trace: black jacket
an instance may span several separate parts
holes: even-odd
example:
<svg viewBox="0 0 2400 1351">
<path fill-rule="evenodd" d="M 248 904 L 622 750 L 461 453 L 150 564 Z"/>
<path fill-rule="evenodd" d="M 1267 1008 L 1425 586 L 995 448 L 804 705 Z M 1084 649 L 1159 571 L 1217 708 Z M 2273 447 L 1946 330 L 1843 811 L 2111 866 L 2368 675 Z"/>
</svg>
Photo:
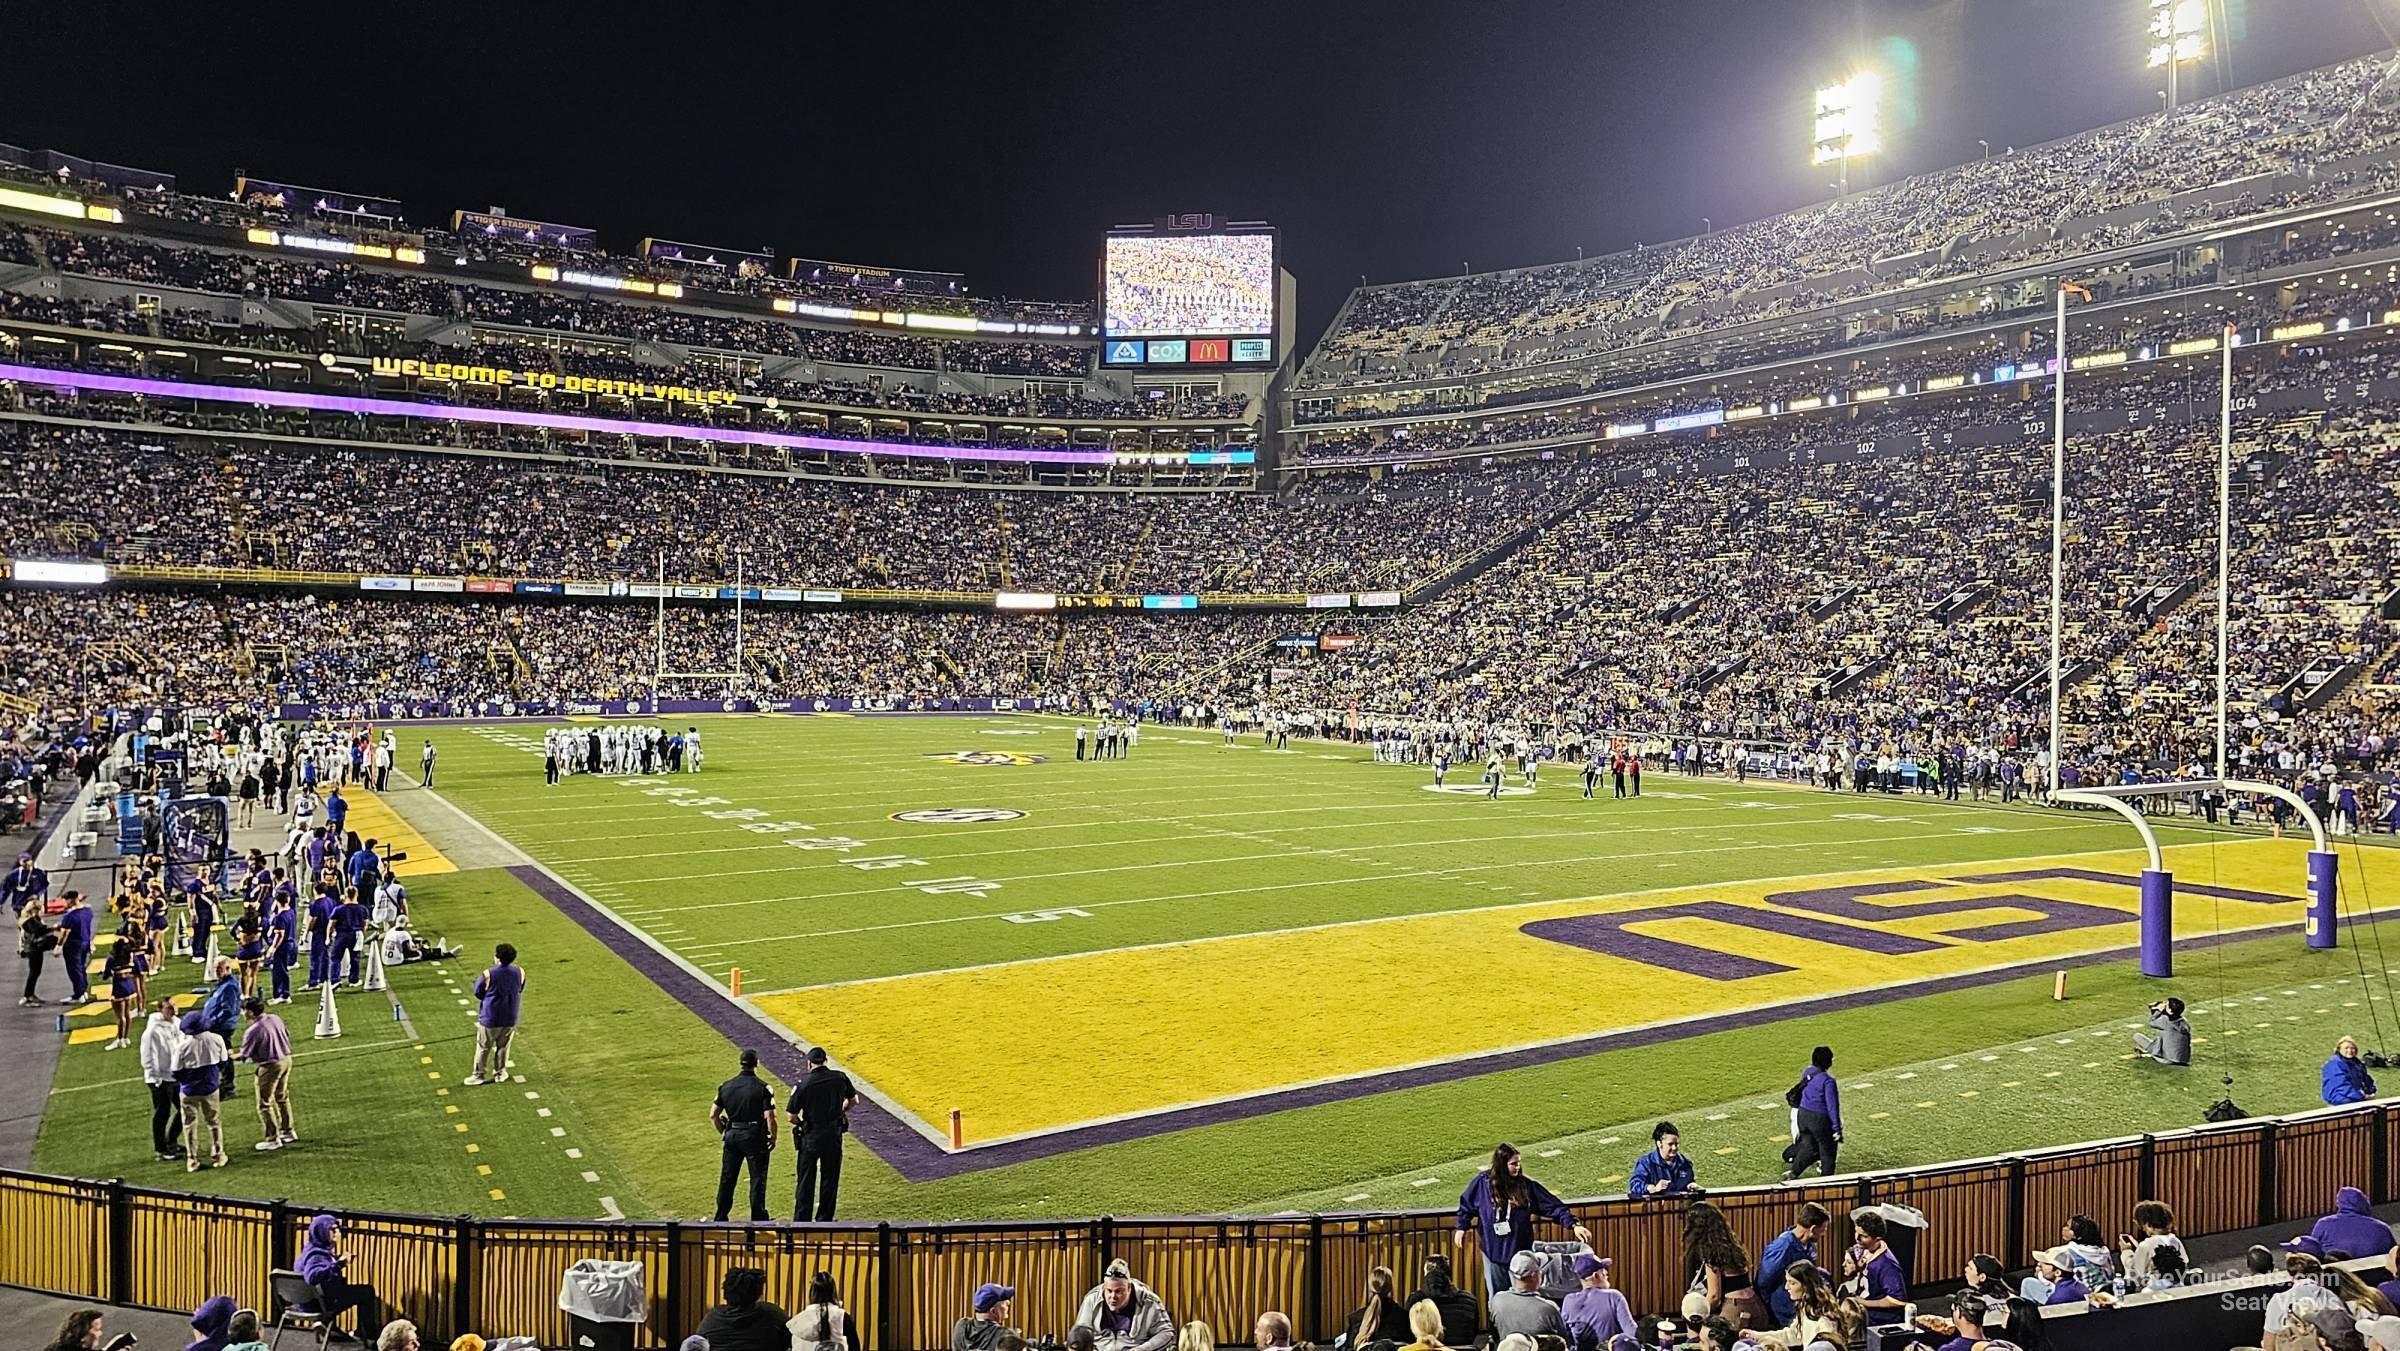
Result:
<svg viewBox="0 0 2400 1351">
<path fill-rule="evenodd" d="M 1432 1300 L 1441 1311 L 1443 1327 L 1442 1340 L 1448 1346 L 1466 1346 L 1473 1343 L 1479 1331 L 1480 1311 L 1473 1296 L 1453 1285 L 1440 1294 L 1421 1288 L 1407 1298 L 1406 1307 L 1412 1307 L 1422 1301 Z"/>
</svg>

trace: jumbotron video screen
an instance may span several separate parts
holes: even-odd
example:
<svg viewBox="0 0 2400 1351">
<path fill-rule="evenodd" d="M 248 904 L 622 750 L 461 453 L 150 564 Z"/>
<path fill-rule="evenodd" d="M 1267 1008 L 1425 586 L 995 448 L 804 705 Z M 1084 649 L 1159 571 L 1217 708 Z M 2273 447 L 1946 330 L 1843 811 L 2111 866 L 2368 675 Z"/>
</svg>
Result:
<svg viewBox="0 0 2400 1351">
<path fill-rule="evenodd" d="M 1275 349 L 1277 278 L 1276 237 L 1270 230 L 1179 234 L 1112 234 L 1106 239 L 1103 268 L 1104 362 L 1113 365 L 1267 365 L 1278 359 Z"/>
</svg>

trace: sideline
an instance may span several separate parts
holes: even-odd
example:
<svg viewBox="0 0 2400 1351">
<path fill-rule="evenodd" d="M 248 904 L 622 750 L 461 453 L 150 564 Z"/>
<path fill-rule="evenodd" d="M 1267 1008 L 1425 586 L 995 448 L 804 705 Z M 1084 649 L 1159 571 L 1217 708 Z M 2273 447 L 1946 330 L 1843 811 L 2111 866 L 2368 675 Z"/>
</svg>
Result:
<svg viewBox="0 0 2400 1351">
<path fill-rule="evenodd" d="M 0 1046 L 5 1046 L 12 1084 L 12 1107 L 0 1115 L 0 1167 L 29 1170 L 65 1039 L 55 1031 L 56 1019 L 69 1008 L 64 1004 L 48 1004 L 36 1010 L 10 1007 L 8 1020 L 0 1024 Z M 69 886 L 66 839 L 96 787 L 80 783 L 66 798 L 53 817 L 21 851 L 34 854 L 36 865 L 50 872 L 53 896 Z M 9 968 L 13 979 L 22 967 Z M 102 864 L 104 877 L 109 865 Z"/>
</svg>

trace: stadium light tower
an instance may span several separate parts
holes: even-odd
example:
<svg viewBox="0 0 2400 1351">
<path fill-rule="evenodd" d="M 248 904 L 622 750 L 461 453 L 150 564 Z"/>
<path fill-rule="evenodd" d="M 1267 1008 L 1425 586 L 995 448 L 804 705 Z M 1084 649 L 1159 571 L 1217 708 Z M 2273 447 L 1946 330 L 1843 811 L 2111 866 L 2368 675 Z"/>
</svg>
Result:
<svg viewBox="0 0 2400 1351">
<path fill-rule="evenodd" d="M 2180 103 L 2179 72 L 2183 65 L 2200 61 L 2207 55 L 2209 18 L 2206 0 L 2146 0 L 2149 10 L 2147 67 L 2165 70 L 2167 109 L 2172 112 Z"/>
<path fill-rule="evenodd" d="M 1812 165 L 1839 164 L 1838 192 L 1846 197 L 1849 185 L 1849 163 L 1853 158 L 1873 155 L 1882 149 L 1881 126 L 1882 78 L 1874 71 L 1861 71 L 1834 85 L 1818 89 L 1815 98 L 1815 124 Z"/>
</svg>

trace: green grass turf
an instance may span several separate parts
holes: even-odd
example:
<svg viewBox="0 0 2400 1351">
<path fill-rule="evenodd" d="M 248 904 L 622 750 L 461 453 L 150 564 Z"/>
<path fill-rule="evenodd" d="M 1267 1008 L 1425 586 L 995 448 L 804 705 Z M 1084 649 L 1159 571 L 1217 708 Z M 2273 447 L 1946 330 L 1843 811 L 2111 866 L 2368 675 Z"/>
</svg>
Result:
<svg viewBox="0 0 2400 1351">
<path fill-rule="evenodd" d="M 241 1096 L 222 1105 L 230 1165 L 195 1173 L 155 1159 L 150 1150 L 149 1103 L 135 1049 L 108 1051 L 97 1043 L 65 1046 L 36 1147 L 35 1168 L 80 1176 L 114 1176 L 145 1185 L 236 1196 L 322 1201 L 416 1213 L 599 1217 L 607 1194 L 629 1213 L 652 1208 L 644 1169 L 623 1166 L 644 1147 L 638 1129 L 596 1139 L 593 1119 L 613 1109 L 609 1094 L 589 1092 L 622 1068 L 621 1028 L 674 1011 L 671 1000 L 642 981 L 618 980 L 606 987 L 625 999 L 587 998 L 576 1004 L 576 1036 L 529 1028 L 516 1050 L 521 1069 L 538 1061 L 543 1077 L 522 1085 L 463 1087 L 473 1048 L 472 1008 L 463 1004 L 481 956 L 502 940 L 518 944 L 534 989 L 574 988 L 617 962 L 614 956 L 502 870 L 480 870 L 415 879 L 410 896 L 425 932 L 468 945 L 468 955 L 452 962 L 390 968 L 388 993 L 344 992 L 338 998 L 342 1037 L 314 1039 L 317 999 L 304 994 L 282 1009 L 295 1049 L 292 1098 L 301 1144 L 269 1154 L 252 1151 L 261 1134 L 247 1068 L 240 1073 Z M 168 973 L 196 988 L 199 967 L 171 961 Z"/>
<path fill-rule="evenodd" d="M 1778 791 L 1651 776 L 1643 802 L 1582 804 L 1558 777 L 1537 799 L 1457 800 L 1422 792 L 1423 771 L 1366 764 L 1363 752 L 1312 744 L 1288 757 L 1219 749 L 1215 733 L 1152 731 L 1131 763 L 1076 764 L 1062 725 L 1039 719 L 710 719 L 707 773 L 680 780 L 728 803 L 683 808 L 606 779 L 542 789 L 537 757 L 463 730 L 440 731 L 444 795 L 711 971 L 740 960 L 752 989 L 1210 935 L 1700 882 L 2127 847 L 2128 832 L 2096 817 L 1949 808 L 1913 799 L 1791 796 L 1795 809 L 1760 814 L 1725 805 Z M 1706 1181 L 1724 1185 L 1770 1176 L 1783 1091 L 1810 1042 L 1840 1046 L 1851 1126 L 1846 1167 L 1890 1167 L 2192 1123 L 2229 1066 L 2242 1104 L 2256 1113 L 2314 1105 L 2315 1069 L 2333 1035 L 2391 1016 L 2350 950 L 2310 954 L 2288 933 L 2186 959 L 2185 997 L 2242 1001 L 2196 1019 L 2209 1069 L 2172 1077 L 2121 1060 L 2124 1016 L 2160 992 L 2125 963 L 2076 973 L 2072 1003 L 2051 1002 L 2049 975 L 1768 1027 L 1735 1030 L 1166 1135 L 915 1186 L 853 1146 L 844 1178 L 846 1215 L 952 1218 L 1440 1205 L 1498 1138 L 1524 1145 L 1561 1193 L 1599 1193 L 1624 1172 L 1657 1116 L 1678 1117 Z M 295 1085 L 307 1149 L 248 1157 L 256 1119 L 235 1103 L 236 1167 L 192 1177 L 149 1161 L 140 1086 L 87 1087 L 132 1072 L 130 1054 L 69 1048 L 36 1159 L 44 1169 L 418 1211 L 597 1216 L 603 1194 L 631 1215 L 706 1215 L 717 1161 L 704 1106 L 731 1058 L 717 1035 L 503 872 L 426 879 L 411 891 L 430 928 L 484 951 L 501 937 L 518 944 L 531 977 L 517 1088 L 458 1088 L 470 1032 L 435 972 L 405 967 L 393 979 L 426 1044 L 370 1045 L 398 1033 L 352 996 L 341 1050 L 303 1061 Z M 927 873 L 1001 882 L 998 894 L 928 896 L 702 813 L 753 809 L 863 843 L 848 855 L 926 858 Z M 891 813 L 941 806 L 1005 806 L 1031 813 L 1006 827 L 910 827 Z M 1045 753 L 1047 764 L 975 768 L 923 758 L 960 748 Z M 1011 925 L 998 914 L 1035 905 L 1090 909 L 1093 920 Z M 470 1115 L 461 1135 L 429 1089 L 445 1084 Z M 789 1156 L 777 1155 L 776 1207 L 788 1205 Z M 308 1051 L 306 1007 L 295 1004 L 294 1032 Z M 1834 820 L 1862 809 L 1905 822 Z"/>
</svg>

